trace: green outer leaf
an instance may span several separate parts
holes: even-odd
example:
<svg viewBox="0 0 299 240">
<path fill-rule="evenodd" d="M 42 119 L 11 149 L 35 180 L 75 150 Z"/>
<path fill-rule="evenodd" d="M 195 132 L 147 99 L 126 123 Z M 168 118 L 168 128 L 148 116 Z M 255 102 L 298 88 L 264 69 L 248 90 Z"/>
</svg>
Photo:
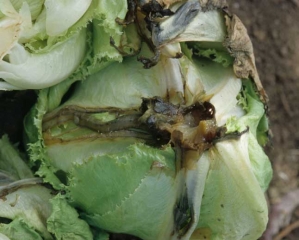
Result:
<svg viewBox="0 0 299 240">
<path fill-rule="evenodd" d="M 93 22 L 93 54 L 93 58 L 90 66 L 87 67 L 89 74 L 92 74 L 97 72 L 105 67 L 110 64 L 110 62 L 116 61 L 120 62 L 122 61 L 122 57 L 118 51 L 110 45 L 110 38 L 112 33 L 107 30 L 102 24 L 103 24 L 101 20 L 94 19 Z M 118 43 L 120 39 L 120 35 L 116 35 L 114 40 Z"/>
<path fill-rule="evenodd" d="M 113 209 L 116 205 L 120 205 L 123 200 L 137 188 L 142 180 L 149 172 L 153 163 L 155 162 L 159 163 L 168 171 L 173 174 L 174 167 L 173 163 L 174 155 L 173 151 L 168 145 L 168 149 L 162 150 L 156 149 L 142 144 L 137 144 L 127 147 L 125 151 L 103 155 L 98 155 L 92 154 L 85 159 L 82 164 L 76 164 L 70 174 L 68 191 L 69 189 L 73 198 L 80 200 L 76 202 L 85 205 L 86 211 L 89 213 L 97 213 L 103 215 Z M 118 193 L 108 201 L 104 201 L 106 197 L 111 195 L 111 186 Z M 98 185 L 98 189 L 92 188 L 87 188 L 91 185 Z M 96 199 L 101 202 L 101 206 L 96 207 Z M 89 196 L 98 196 L 93 198 Z M 82 186 L 87 183 L 87 186 Z M 94 207 L 89 207 L 90 204 Z"/>
<path fill-rule="evenodd" d="M 19 239 L 28 240 L 41 240 L 43 239 L 41 235 L 34 230 L 33 228 L 28 225 L 24 219 L 14 219 L 11 223 L 7 224 L 1 224 L 0 222 L 0 233 L 5 234 L 11 240 L 21 240 Z M 2 239 L 1 236 L 0 234 L 0 239 Z M 51 238 L 45 238 L 48 239 L 53 239 Z"/>
<path fill-rule="evenodd" d="M 198 55 L 203 57 L 208 58 L 215 62 L 222 64 L 224 67 L 228 67 L 232 65 L 234 61 L 234 60 L 230 55 L 228 52 L 224 51 L 218 51 L 215 49 L 200 49 L 199 47 L 199 53 Z M 195 46 L 197 46 L 196 44 Z"/>
<path fill-rule="evenodd" d="M 271 162 L 270 162 L 268 157 L 265 153 L 262 148 L 259 144 L 257 140 L 252 133 L 249 133 L 248 147 L 249 155 L 250 160 L 252 169 L 258 181 L 263 192 L 265 192 L 268 188 L 273 175 L 273 171 L 271 166 Z"/>
<path fill-rule="evenodd" d="M 79 215 L 76 210 L 69 205 L 63 196 L 57 195 L 56 197 L 50 200 L 53 210 L 51 215 L 47 221 L 47 226 L 49 231 L 54 234 L 57 240 L 92 240 L 93 238 L 91 231 L 87 223 L 81 219 L 79 219 Z"/>
<path fill-rule="evenodd" d="M 51 162 L 47 154 L 44 144 L 42 136 L 42 119 L 44 115 L 48 109 L 47 104 L 48 106 L 48 101 L 47 97 L 48 95 L 49 89 L 45 89 L 40 91 L 38 96 L 38 100 L 36 104 L 27 115 L 24 120 L 24 141 L 29 154 L 32 165 L 36 165 L 39 166 L 39 170 L 35 173 L 43 178 L 44 182 L 48 182 L 52 184 L 53 187 L 57 189 L 63 188 L 60 181 L 54 173 L 58 170 L 51 165 Z"/>
<path fill-rule="evenodd" d="M 116 38 L 120 36 L 122 34 L 123 30 L 123 26 L 119 24 L 114 20 L 119 19 L 124 19 L 126 15 L 128 9 L 127 8 L 127 1 L 125 0 L 97 0 L 98 4 L 95 19 L 99 20 L 98 25 L 103 27 L 106 34 L 110 35 L 113 39 L 117 40 Z"/>
<path fill-rule="evenodd" d="M 257 137 L 256 135 L 259 144 L 262 146 L 264 146 L 268 143 L 269 139 L 269 133 L 268 135 L 269 129 L 269 124 L 268 119 L 266 114 L 264 114 L 261 119 L 258 125 L 257 130 Z"/>
<path fill-rule="evenodd" d="M 264 107 L 262 103 L 255 100 L 249 95 L 247 95 L 248 107 L 248 112 L 242 117 L 238 119 L 234 118 L 228 119 L 227 124 L 227 132 L 229 133 L 237 131 L 240 132 L 245 131 L 248 127 L 250 132 L 256 137 L 257 135 L 257 128 L 259 124 L 259 122 L 264 114 Z"/>
<path fill-rule="evenodd" d="M 256 132 L 256 137 L 258 141 L 261 146 L 265 146 L 268 141 L 268 135 L 269 127 L 268 120 L 267 116 L 265 112 L 265 107 L 263 104 L 263 109 L 264 109 L 263 113 L 259 121 Z M 242 82 L 244 82 L 245 90 L 247 93 L 247 95 L 250 95 L 256 101 L 248 101 L 248 107 L 251 107 L 253 112 L 256 109 L 253 109 L 252 105 L 260 105 L 261 101 L 256 88 L 252 81 L 248 80 L 246 80 Z M 250 110 L 251 109 L 248 109 L 248 113 Z"/>
<path fill-rule="evenodd" d="M 198 227 L 209 232 L 212 240 L 228 239 L 241 240 L 247 240 L 258 239 L 262 234 L 266 227 L 268 216 L 267 205 L 263 192 L 257 179 L 252 169 L 251 162 L 249 158 L 248 147 L 248 134 L 244 134 L 239 140 L 222 141 L 205 153 L 211 162 L 211 167 L 207 178 L 202 202 L 200 219 Z"/>
<path fill-rule="evenodd" d="M 94 240 L 109 240 L 109 234 L 106 232 L 102 230 L 98 229 L 94 232 Z"/>
<path fill-rule="evenodd" d="M 32 178 L 33 176 L 32 172 L 20 156 L 16 148 L 13 147 L 9 141 L 7 135 L 4 135 L 0 140 L 0 170 L 4 170 L 12 175 L 15 179 Z"/>
<path fill-rule="evenodd" d="M 140 142 L 134 138 L 126 138 L 100 139 L 91 138 L 85 140 L 77 141 L 73 141 L 68 143 L 62 144 L 56 144 L 47 146 L 47 154 L 51 160 L 51 165 L 57 169 L 61 170 L 65 172 L 69 172 L 75 164 L 81 164 L 87 159 L 92 156 L 100 156 L 112 153 L 114 154 L 125 151 L 127 147 L 135 143 Z M 70 133 L 69 139 L 72 140 L 75 138 L 74 131 Z"/>
<path fill-rule="evenodd" d="M 74 206 L 84 210 L 82 216 L 90 224 L 108 231 L 126 233 L 141 237 L 143 239 L 164 239 L 169 236 L 173 226 L 173 211 L 177 185 L 174 178 L 174 152 L 169 146 L 164 150 L 155 149 L 144 145 L 139 144 L 137 145 L 131 145 L 126 151 L 115 154 L 100 156 L 90 156 L 84 163 L 76 165 L 70 175 L 68 190 Z M 89 186 L 97 186 L 92 188 Z M 135 207 L 137 203 L 139 207 Z"/>
<path fill-rule="evenodd" d="M 229 132 L 240 131 L 238 132 L 244 131 L 248 126 L 250 131 L 258 140 L 259 138 L 263 139 L 267 133 L 268 129 L 267 120 L 265 113 L 265 107 L 259 98 L 255 89 L 254 88 L 254 84 L 251 80 L 247 79 L 242 81 L 243 86 L 243 90 L 239 96 L 239 103 L 246 112 L 244 116 L 239 119 L 234 118 L 230 119 L 227 123 L 227 131 Z"/>
<path fill-rule="evenodd" d="M 15 219 L 22 219 L 28 226 L 36 231 L 43 237 L 46 239 L 51 239 L 51 236 L 48 232 L 46 226 L 46 219 L 49 217 L 52 210 L 49 201 L 50 197 L 52 199 L 51 190 L 39 185 L 30 185 L 23 187 L 22 186 L 13 192 L 6 195 L 4 199 L 0 199 L 0 217 L 2 217 L 14 220 Z"/>
<path fill-rule="evenodd" d="M 244 116 L 238 119 L 234 118 L 228 119 L 226 127 L 227 127 L 227 132 L 234 132 L 236 131 L 241 132 L 249 128 L 249 141 L 248 148 L 251 165 L 253 171 L 263 191 L 266 191 L 272 178 L 272 171 L 271 164 L 267 156 L 264 152 L 260 144 L 265 144 L 267 137 L 268 126 L 267 123 L 267 118 L 265 114 L 264 104 L 260 100 L 257 95 L 253 87 L 253 83 L 249 80 L 244 80 L 243 83 L 244 89 L 242 93 L 239 98 L 241 105 L 246 112 Z M 257 141 L 260 140 L 261 142 Z"/>
</svg>

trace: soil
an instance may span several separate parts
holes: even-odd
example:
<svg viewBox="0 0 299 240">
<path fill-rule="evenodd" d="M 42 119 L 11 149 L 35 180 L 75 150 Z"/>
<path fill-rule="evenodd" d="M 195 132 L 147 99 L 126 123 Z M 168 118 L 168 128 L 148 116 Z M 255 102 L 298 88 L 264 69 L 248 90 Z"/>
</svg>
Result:
<svg viewBox="0 0 299 240">
<path fill-rule="evenodd" d="M 266 150 L 272 163 L 274 171 L 274 176 L 267 194 L 270 212 L 270 222 L 267 230 L 264 235 L 263 240 L 278 240 L 282 239 L 291 240 L 299 239 L 299 200 L 299 109 L 298 105 L 299 99 L 299 6 L 299 0 L 228 0 L 231 12 L 237 14 L 246 26 L 254 46 L 257 67 L 265 89 L 269 97 L 269 116 L 272 135 L 270 143 Z M 22 119 L 37 98 L 33 91 L 11 92 L 0 92 L 0 137 L 6 130 L 13 142 L 21 141 L 22 129 Z"/>
</svg>

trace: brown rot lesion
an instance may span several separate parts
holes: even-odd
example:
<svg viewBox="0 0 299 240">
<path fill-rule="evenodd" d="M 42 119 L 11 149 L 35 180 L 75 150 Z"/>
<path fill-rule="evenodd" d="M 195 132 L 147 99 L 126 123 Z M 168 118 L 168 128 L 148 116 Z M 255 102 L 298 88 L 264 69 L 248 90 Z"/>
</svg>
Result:
<svg viewBox="0 0 299 240">
<path fill-rule="evenodd" d="M 120 44 L 118 47 L 115 42 L 115 41 L 111 36 L 110 38 L 110 45 L 116 49 L 122 56 L 131 57 L 129 56 L 134 56 L 140 52 L 140 48 L 135 49 L 132 47 L 131 47 L 124 45 Z"/>
<path fill-rule="evenodd" d="M 169 142 L 174 146 L 179 146 L 185 149 L 196 150 L 202 151 L 208 149 L 213 144 L 213 140 L 218 137 L 219 130 L 216 124 L 215 115 L 215 108 L 210 102 L 198 102 L 190 106 L 175 105 L 158 97 L 144 99 L 140 108 L 143 114 L 140 118 L 140 121 L 147 125 L 151 132 L 155 132 L 157 135 L 169 137 Z"/>
<path fill-rule="evenodd" d="M 116 18 L 116 20 L 115 20 L 118 24 L 126 26 L 127 25 L 134 23 L 136 19 L 137 11 L 137 1 L 135 0 L 127 0 L 127 2 L 128 10 L 124 19 Z"/>
<path fill-rule="evenodd" d="M 174 14 L 175 13 L 168 8 L 165 8 L 165 5 L 155 0 L 150 0 L 152 1 L 139 1 L 141 11 L 146 14 L 148 20 L 152 20 L 156 18 L 162 18 L 166 16 L 170 16 Z"/>
<path fill-rule="evenodd" d="M 158 24 L 163 18 L 171 16 L 175 13 L 164 4 L 155 0 L 127 0 L 128 11 L 124 19 L 117 18 L 115 21 L 126 28 L 133 23 L 135 25 L 138 36 L 142 42 L 146 43 L 153 53 L 155 55 L 152 57 L 138 56 L 137 59 L 139 61 L 143 64 L 145 69 L 148 69 L 154 66 L 159 62 L 161 54 L 161 49 L 160 51 L 159 46 L 155 46 L 152 37 L 152 31 L 156 31 L 159 27 Z M 125 51 L 123 46 L 117 46 L 117 45 L 112 37 L 110 37 L 110 45 L 116 49 L 122 56 L 131 56 L 138 55 L 140 49 L 137 51 L 131 51 L 128 53 Z M 177 57 L 182 57 L 178 55 Z"/>
<path fill-rule="evenodd" d="M 116 22 L 121 25 L 128 25 L 137 21 L 137 13 L 138 11 L 144 14 L 145 15 L 144 20 L 148 23 L 152 22 L 155 18 L 162 18 L 166 16 L 170 16 L 174 14 L 175 13 L 168 8 L 165 8 L 164 4 L 162 4 L 159 2 L 155 0 L 127 0 L 127 2 L 128 10 L 124 19 L 120 19 L 118 18 L 117 17 Z"/>
<path fill-rule="evenodd" d="M 148 69 L 158 64 L 158 63 L 160 59 L 161 53 L 159 49 L 155 49 L 154 52 L 154 56 L 150 58 L 142 56 L 138 56 L 137 59 L 139 61 L 142 63 L 144 68 L 147 69 Z"/>
<path fill-rule="evenodd" d="M 249 127 L 247 126 L 248 127 L 244 130 L 239 132 L 240 131 L 229 132 L 228 134 L 226 127 L 223 127 L 219 129 L 219 136 L 213 140 L 214 145 L 215 144 L 222 141 L 233 140 L 237 140 L 244 134 L 249 132 Z"/>
</svg>

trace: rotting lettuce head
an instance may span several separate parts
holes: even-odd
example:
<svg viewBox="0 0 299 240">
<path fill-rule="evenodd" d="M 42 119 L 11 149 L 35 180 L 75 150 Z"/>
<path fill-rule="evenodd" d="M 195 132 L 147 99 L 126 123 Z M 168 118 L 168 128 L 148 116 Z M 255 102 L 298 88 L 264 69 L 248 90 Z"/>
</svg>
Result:
<svg viewBox="0 0 299 240">
<path fill-rule="evenodd" d="M 94 229 L 115 233 L 126 233 L 145 239 L 257 239 L 262 235 L 267 223 L 267 206 L 264 194 L 271 178 L 271 166 L 261 147 L 265 142 L 267 131 L 265 111 L 265 96 L 259 87 L 256 75 L 239 74 L 235 67 L 236 55 L 244 54 L 242 61 L 251 61 L 250 52 L 230 53 L 238 41 L 232 35 L 236 31 L 229 20 L 235 18 L 222 10 L 225 6 L 215 1 L 171 1 L 167 4 L 163 1 L 137 1 L 137 8 L 128 4 L 129 10 L 123 20 L 117 18 L 116 22 L 125 28 L 118 45 L 113 35 L 94 43 L 97 48 L 123 56 L 122 62 L 106 63 L 94 68 L 91 75 L 69 87 L 76 79 L 69 80 L 51 88 L 40 91 L 37 104 L 28 115 L 25 121 L 26 138 L 32 163 L 39 167 L 38 174 L 58 191 L 65 194 L 60 198 L 80 212 L 80 217 Z"/>
</svg>

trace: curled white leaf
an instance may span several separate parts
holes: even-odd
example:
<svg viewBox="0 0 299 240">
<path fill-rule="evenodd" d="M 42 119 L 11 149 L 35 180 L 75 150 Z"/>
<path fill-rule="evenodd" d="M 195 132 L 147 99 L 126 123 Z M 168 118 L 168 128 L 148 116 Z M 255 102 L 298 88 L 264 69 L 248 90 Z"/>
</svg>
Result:
<svg viewBox="0 0 299 240">
<path fill-rule="evenodd" d="M 28 52 L 22 44 L 16 44 L 8 55 L 8 61 L 0 61 L 0 77 L 9 84 L 11 89 L 38 89 L 52 86 L 62 81 L 72 74 L 77 69 L 85 54 L 86 46 L 86 30 L 83 30 L 66 41 L 58 44 L 55 46 L 48 52 L 41 54 L 36 54 Z"/>
</svg>

